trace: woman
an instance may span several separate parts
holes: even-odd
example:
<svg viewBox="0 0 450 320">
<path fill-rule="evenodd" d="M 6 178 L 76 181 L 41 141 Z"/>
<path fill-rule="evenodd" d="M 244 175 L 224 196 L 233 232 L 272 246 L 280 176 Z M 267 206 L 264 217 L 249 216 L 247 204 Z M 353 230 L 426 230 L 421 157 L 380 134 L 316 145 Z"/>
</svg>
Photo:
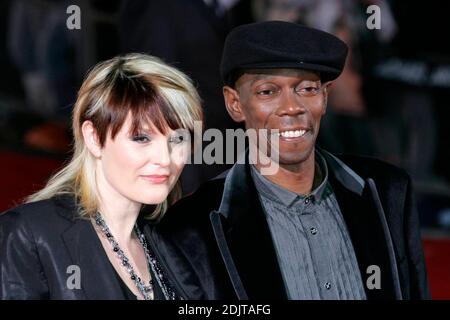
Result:
<svg viewBox="0 0 450 320">
<path fill-rule="evenodd" d="M 149 228 L 144 218 L 154 221 L 160 220 L 168 206 L 180 197 L 179 176 L 190 153 L 190 134 L 193 130 L 195 121 L 201 121 L 202 115 L 198 94 L 187 76 L 156 58 L 140 54 L 129 54 L 98 64 L 88 75 L 80 89 L 73 113 L 74 154 L 70 162 L 50 180 L 45 188 L 27 199 L 27 203 L 13 209 L 0 216 L 0 299 L 168 299 L 185 298 L 161 263 L 154 246 L 143 233 Z"/>
</svg>

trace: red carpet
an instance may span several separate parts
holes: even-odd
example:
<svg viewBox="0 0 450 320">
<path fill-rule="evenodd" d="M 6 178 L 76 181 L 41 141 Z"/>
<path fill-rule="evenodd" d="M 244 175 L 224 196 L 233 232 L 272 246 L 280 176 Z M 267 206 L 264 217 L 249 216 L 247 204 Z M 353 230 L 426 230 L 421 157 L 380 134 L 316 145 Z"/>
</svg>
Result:
<svg viewBox="0 0 450 320">
<path fill-rule="evenodd" d="M 424 239 L 423 243 L 424 247 L 426 261 L 430 287 L 433 299 L 450 299 L 450 239 Z"/>
<path fill-rule="evenodd" d="M 0 187 L 0 213 L 18 203 L 26 196 L 42 187 L 50 175 L 54 172 L 62 165 L 62 161 L 38 156 L 23 155 L 14 152 L 0 151 L 0 175 L 2 178 L 2 183 Z M 429 278 L 433 299 L 450 299 L 450 239 L 424 239 L 424 247 Z"/>
</svg>

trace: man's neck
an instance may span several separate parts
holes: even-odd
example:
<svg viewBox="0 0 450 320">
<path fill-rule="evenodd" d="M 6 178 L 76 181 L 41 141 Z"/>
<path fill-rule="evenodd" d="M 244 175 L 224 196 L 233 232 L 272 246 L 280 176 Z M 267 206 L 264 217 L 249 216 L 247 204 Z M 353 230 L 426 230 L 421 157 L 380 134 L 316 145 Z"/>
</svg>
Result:
<svg viewBox="0 0 450 320">
<path fill-rule="evenodd" d="M 268 180 L 290 191 L 298 194 L 305 195 L 309 194 L 312 190 L 314 181 L 315 173 L 315 155 L 313 150 L 307 159 L 301 163 L 294 166 L 288 165 L 279 165 L 279 168 L 275 174 L 271 175 L 264 175 Z M 259 164 L 256 164 L 256 168 L 261 172 Z"/>
</svg>

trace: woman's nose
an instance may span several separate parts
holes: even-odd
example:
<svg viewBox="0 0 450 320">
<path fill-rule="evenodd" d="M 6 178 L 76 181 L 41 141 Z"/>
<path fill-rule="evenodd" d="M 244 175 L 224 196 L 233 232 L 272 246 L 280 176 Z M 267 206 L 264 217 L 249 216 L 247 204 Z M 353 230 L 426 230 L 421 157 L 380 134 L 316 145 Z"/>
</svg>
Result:
<svg viewBox="0 0 450 320">
<path fill-rule="evenodd" d="M 160 139 L 154 154 L 154 164 L 156 164 L 162 167 L 167 167 L 170 165 L 171 161 L 171 151 L 167 139 Z"/>
</svg>

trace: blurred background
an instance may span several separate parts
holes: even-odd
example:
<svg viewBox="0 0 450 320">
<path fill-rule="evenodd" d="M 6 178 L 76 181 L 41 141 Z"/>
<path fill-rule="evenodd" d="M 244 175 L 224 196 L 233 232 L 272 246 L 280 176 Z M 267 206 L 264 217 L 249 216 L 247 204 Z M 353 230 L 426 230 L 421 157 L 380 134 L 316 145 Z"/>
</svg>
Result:
<svg viewBox="0 0 450 320">
<path fill-rule="evenodd" d="M 450 136 L 450 49 L 448 17 L 450 6 L 446 1 L 354 0 L 94 0 L 75 1 L 53 0 L 1 0 L 0 5 L 0 141 L 0 212 L 20 203 L 25 196 L 41 188 L 47 180 L 71 156 L 71 111 L 79 87 L 87 71 L 98 62 L 122 53 L 142 52 L 154 55 L 179 68 L 192 77 L 203 99 L 207 128 L 235 128 L 224 107 L 219 72 L 219 65 L 224 39 L 231 28 L 244 23 L 267 20 L 282 20 L 300 23 L 333 33 L 346 42 L 351 49 L 345 71 L 334 84 L 330 95 L 327 114 L 322 123 L 319 145 L 332 152 L 358 154 L 379 158 L 406 169 L 413 177 L 433 298 L 450 300 L 450 150 L 447 140 Z M 196 166 L 187 167 L 182 177 L 184 192 L 190 193 L 202 182 L 225 170 L 226 166 Z M 366 11 L 369 5 L 377 5 L 380 10 L 380 29 L 369 29 L 366 23 L 371 14 Z M 66 22 L 74 24 L 73 12 L 66 9 L 75 3 L 80 9 L 80 28 L 69 29 Z"/>
</svg>

